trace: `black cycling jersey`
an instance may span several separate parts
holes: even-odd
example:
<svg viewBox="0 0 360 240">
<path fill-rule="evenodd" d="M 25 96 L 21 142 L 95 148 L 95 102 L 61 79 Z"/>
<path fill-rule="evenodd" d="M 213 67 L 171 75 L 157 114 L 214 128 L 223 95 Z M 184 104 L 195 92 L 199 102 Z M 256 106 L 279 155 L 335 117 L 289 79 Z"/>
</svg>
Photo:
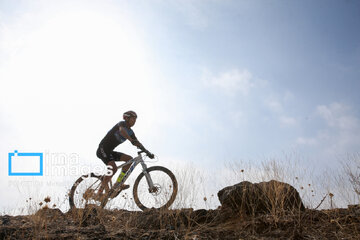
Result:
<svg viewBox="0 0 360 240">
<path fill-rule="evenodd" d="M 125 121 L 121 121 L 115 125 L 106 135 L 102 140 L 99 145 L 100 146 L 107 152 L 110 152 L 120 144 L 126 141 L 127 139 L 120 134 L 120 132 L 119 128 L 122 127 L 126 130 L 129 136 L 133 138 L 131 139 L 137 140 L 135 134 L 132 129 L 126 126 L 126 122 Z"/>
</svg>

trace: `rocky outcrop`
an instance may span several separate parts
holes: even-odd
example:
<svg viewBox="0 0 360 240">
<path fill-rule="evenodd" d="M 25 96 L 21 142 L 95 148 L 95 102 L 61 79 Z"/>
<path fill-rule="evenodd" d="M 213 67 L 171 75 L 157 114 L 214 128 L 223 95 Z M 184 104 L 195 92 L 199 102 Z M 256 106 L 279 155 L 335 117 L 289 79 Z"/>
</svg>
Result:
<svg viewBox="0 0 360 240">
<path fill-rule="evenodd" d="M 219 191 L 218 194 L 219 200 L 223 208 L 229 208 L 236 212 L 253 215 L 266 213 L 281 214 L 287 211 L 304 211 L 305 209 L 299 194 L 295 188 L 286 183 L 285 183 L 272 180 L 268 182 L 252 183 L 245 181 L 235 185 L 227 187 Z"/>
</svg>

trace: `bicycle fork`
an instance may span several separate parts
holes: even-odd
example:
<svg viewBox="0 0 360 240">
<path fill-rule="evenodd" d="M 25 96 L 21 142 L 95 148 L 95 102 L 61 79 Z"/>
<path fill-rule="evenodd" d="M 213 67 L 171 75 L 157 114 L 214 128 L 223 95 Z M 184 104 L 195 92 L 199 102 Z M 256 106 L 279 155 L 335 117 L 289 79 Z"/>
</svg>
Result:
<svg viewBox="0 0 360 240">
<path fill-rule="evenodd" d="M 154 185 L 150 175 L 148 171 L 147 172 L 147 167 L 145 163 L 143 162 L 141 162 L 141 163 L 143 170 L 143 174 L 144 174 L 149 187 L 149 189 L 148 189 L 150 193 L 158 191 L 157 190 L 157 189 Z"/>
</svg>

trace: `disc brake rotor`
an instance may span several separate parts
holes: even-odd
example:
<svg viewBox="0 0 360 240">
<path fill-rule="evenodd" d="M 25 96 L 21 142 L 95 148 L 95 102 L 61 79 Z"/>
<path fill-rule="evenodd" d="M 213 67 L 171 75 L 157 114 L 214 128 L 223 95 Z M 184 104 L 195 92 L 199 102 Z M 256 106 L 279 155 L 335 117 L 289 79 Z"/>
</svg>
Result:
<svg viewBox="0 0 360 240">
<path fill-rule="evenodd" d="M 151 190 L 150 188 L 149 191 L 153 196 L 158 196 L 161 192 L 161 186 L 158 184 L 154 184 L 154 186 Z"/>
</svg>

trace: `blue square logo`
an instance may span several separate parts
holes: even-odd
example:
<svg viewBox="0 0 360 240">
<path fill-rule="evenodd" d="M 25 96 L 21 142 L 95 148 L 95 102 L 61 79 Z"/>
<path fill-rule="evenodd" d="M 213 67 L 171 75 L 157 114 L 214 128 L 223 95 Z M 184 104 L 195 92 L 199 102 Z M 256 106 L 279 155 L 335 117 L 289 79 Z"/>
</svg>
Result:
<svg viewBox="0 0 360 240">
<path fill-rule="evenodd" d="M 13 153 L 9 153 L 8 156 L 8 175 L 11 176 L 43 176 L 43 153 L 19 153 L 16 149 Z"/>
</svg>

